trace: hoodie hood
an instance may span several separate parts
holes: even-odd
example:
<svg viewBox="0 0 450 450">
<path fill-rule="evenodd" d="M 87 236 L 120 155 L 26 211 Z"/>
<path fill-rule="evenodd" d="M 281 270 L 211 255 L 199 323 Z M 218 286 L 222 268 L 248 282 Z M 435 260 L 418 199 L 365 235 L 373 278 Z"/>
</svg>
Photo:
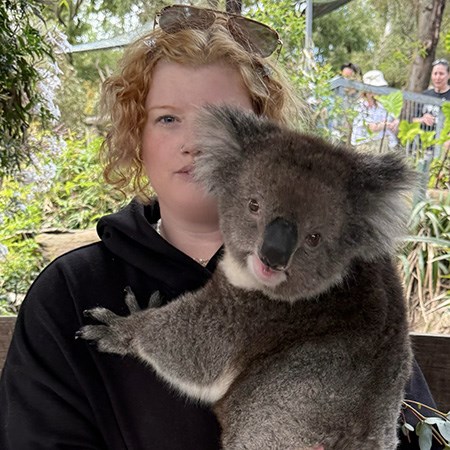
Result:
<svg viewBox="0 0 450 450">
<path fill-rule="evenodd" d="M 157 281 L 166 285 L 167 292 L 175 295 L 179 295 L 180 289 L 184 291 L 198 288 L 200 278 L 207 281 L 215 269 L 221 250 L 211 259 L 207 267 L 203 267 L 188 256 L 170 244 L 157 233 L 154 227 L 160 216 L 159 205 L 156 199 L 146 206 L 135 199 L 130 204 L 118 212 L 104 217 L 99 220 L 97 227 L 98 234 L 105 247 L 114 255 Z"/>
</svg>

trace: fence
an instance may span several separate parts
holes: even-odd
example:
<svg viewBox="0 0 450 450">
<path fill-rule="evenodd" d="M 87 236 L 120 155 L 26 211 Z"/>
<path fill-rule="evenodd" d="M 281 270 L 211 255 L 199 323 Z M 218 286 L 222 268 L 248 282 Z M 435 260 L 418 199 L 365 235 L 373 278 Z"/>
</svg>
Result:
<svg viewBox="0 0 450 450">
<path fill-rule="evenodd" d="M 409 91 L 402 91 L 403 97 L 403 108 L 400 116 L 400 120 L 405 120 L 412 123 L 414 117 L 418 117 L 422 116 L 422 112 L 424 105 L 429 105 L 435 108 L 435 114 L 437 118 L 436 123 L 436 127 L 431 127 L 421 126 L 426 131 L 435 131 L 437 139 L 440 135 L 443 127 L 445 117 L 442 111 L 442 106 L 446 99 L 437 98 Z M 345 98 L 349 90 L 356 93 L 351 97 L 356 99 L 361 92 L 370 92 L 379 95 L 387 95 L 400 90 L 388 87 L 378 87 L 367 85 L 357 81 L 346 79 L 338 76 L 329 83 L 333 92 L 343 98 Z M 431 156 L 436 157 L 440 156 L 440 147 L 436 145 Z M 413 151 L 410 146 L 406 151 Z"/>
<path fill-rule="evenodd" d="M 415 117 L 421 117 L 423 114 L 424 105 L 432 107 L 436 120 L 434 127 L 420 126 L 425 131 L 434 131 L 436 138 L 439 138 L 443 129 L 445 118 L 442 110 L 442 106 L 447 100 L 439 98 L 408 91 L 402 91 L 403 97 L 403 104 L 400 119 L 412 122 Z M 399 91 L 398 89 L 387 87 L 378 87 L 367 85 L 361 82 L 347 79 L 342 77 L 338 77 L 330 81 L 330 86 L 335 95 L 339 96 L 344 99 L 344 107 L 351 110 L 362 92 L 370 92 L 377 95 L 387 95 Z M 441 146 L 436 144 L 431 149 L 421 149 L 420 146 L 420 139 L 416 139 L 411 142 L 408 142 L 405 148 L 405 152 L 407 156 L 416 155 L 420 149 L 421 156 L 417 161 L 417 169 L 422 175 L 421 187 L 417 194 L 419 199 L 424 198 L 429 176 L 429 170 L 432 159 L 440 156 L 441 152 Z M 351 129 L 346 132 L 351 135 Z M 333 135 L 333 129 L 329 130 Z"/>
</svg>

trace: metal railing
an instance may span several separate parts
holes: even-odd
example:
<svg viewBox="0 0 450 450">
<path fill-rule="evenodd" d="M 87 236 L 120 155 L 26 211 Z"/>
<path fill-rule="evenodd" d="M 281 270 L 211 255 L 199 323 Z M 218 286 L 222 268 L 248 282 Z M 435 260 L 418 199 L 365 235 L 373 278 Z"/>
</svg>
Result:
<svg viewBox="0 0 450 450">
<path fill-rule="evenodd" d="M 442 110 L 442 106 L 447 100 L 409 91 L 402 91 L 403 97 L 403 108 L 400 116 L 400 120 L 405 120 L 412 123 L 414 117 L 422 117 L 424 105 L 430 105 L 435 106 L 438 112 L 435 127 L 421 126 L 424 131 L 434 131 L 438 139 L 442 131 L 445 118 Z M 338 77 L 330 81 L 331 90 L 336 94 L 344 98 L 347 94 L 348 90 L 356 91 L 357 93 L 368 92 L 380 95 L 386 95 L 400 90 L 389 87 L 376 87 L 364 84 L 364 83 L 347 79 Z M 439 156 L 440 146 L 435 146 L 433 157 Z M 356 99 L 360 95 L 355 95 Z"/>
<path fill-rule="evenodd" d="M 399 119 L 413 122 L 414 118 L 423 116 L 423 105 L 431 105 L 436 108 L 435 115 L 436 119 L 435 126 L 426 126 L 421 123 L 421 129 L 425 131 L 434 131 L 436 139 L 440 137 L 444 125 L 445 117 L 442 110 L 442 105 L 448 101 L 443 99 L 409 91 L 402 91 L 403 97 L 403 105 Z M 370 92 L 379 95 L 387 95 L 399 91 L 398 89 L 387 87 L 376 87 L 365 84 L 361 82 L 346 79 L 342 77 L 338 77 L 330 81 L 330 85 L 333 92 L 345 100 L 344 103 L 346 108 L 352 108 L 354 103 L 356 108 L 356 103 L 362 92 Z M 419 189 L 416 193 L 416 200 L 424 199 L 428 182 L 430 165 L 432 160 L 440 156 L 441 150 L 441 145 L 435 145 L 431 148 L 425 149 L 420 148 L 421 144 L 420 139 L 416 138 L 412 142 L 408 142 L 404 148 L 406 156 L 416 155 L 420 149 L 421 158 L 416 160 L 416 168 L 421 175 L 421 180 Z"/>
</svg>

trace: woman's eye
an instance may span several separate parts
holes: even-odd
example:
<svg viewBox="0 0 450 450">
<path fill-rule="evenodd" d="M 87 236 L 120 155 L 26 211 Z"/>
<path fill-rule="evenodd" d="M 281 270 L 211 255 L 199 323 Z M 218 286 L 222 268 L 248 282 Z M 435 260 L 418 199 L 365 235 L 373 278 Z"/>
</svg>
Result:
<svg viewBox="0 0 450 450">
<path fill-rule="evenodd" d="M 321 239 L 321 235 L 317 233 L 313 233 L 313 234 L 308 235 L 305 239 L 306 244 L 311 247 L 315 247 L 320 243 Z"/>
<path fill-rule="evenodd" d="M 157 118 L 156 122 L 158 123 L 167 124 L 171 124 L 175 122 L 176 122 L 176 118 L 173 116 L 169 115 L 165 115 Z"/>
<path fill-rule="evenodd" d="M 250 199 L 248 203 L 248 207 L 251 213 L 257 213 L 259 210 L 259 203 L 254 199 Z"/>
</svg>

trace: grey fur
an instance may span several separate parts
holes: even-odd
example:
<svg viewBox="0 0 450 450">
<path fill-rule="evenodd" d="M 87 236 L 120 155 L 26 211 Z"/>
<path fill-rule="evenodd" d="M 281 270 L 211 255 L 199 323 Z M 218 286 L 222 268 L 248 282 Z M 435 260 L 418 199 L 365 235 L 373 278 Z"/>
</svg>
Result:
<svg viewBox="0 0 450 450">
<path fill-rule="evenodd" d="M 411 354 L 402 288 L 391 257 L 396 240 L 401 235 L 408 208 L 405 195 L 413 180 L 413 174 L 402 159 L 392 154 L 378 156 L 362 155 L 276 125 L 268 120 L 227 108 L 210 107 L 201 115 L 198 128 L 200 156 L 196 160 L 196 177 L 218 200 L 226 254 L 206 287 L 159 308 L 151 308 L 120 318 L 102 307 L 91 310 L 88 314 L 105 324 L 84 326 L 79 333 L 82 338 L 97 341 L 99 351 L 138 356 L 177 389 L 196 399 L 212 403 L 223 429 L 223 448 L 227 450 L 300 450 L 323 444 L 326 450 L 394 450 L 397 444 L 396 425 L 405 384 L 410 372 Z M 283 268 L 260 263 L 266 256 L 268 261 L 283 260 Z M 249 211 L 249 199 L 258 201 L 259 211 Z M 137 308 L 129 291 L 126 301 L 132 311 Z M 292 239 L 286 239 L 277 230 L 289 229 Z M 262 256 L 263 239 L 269 251 Z"/>
</svg>

